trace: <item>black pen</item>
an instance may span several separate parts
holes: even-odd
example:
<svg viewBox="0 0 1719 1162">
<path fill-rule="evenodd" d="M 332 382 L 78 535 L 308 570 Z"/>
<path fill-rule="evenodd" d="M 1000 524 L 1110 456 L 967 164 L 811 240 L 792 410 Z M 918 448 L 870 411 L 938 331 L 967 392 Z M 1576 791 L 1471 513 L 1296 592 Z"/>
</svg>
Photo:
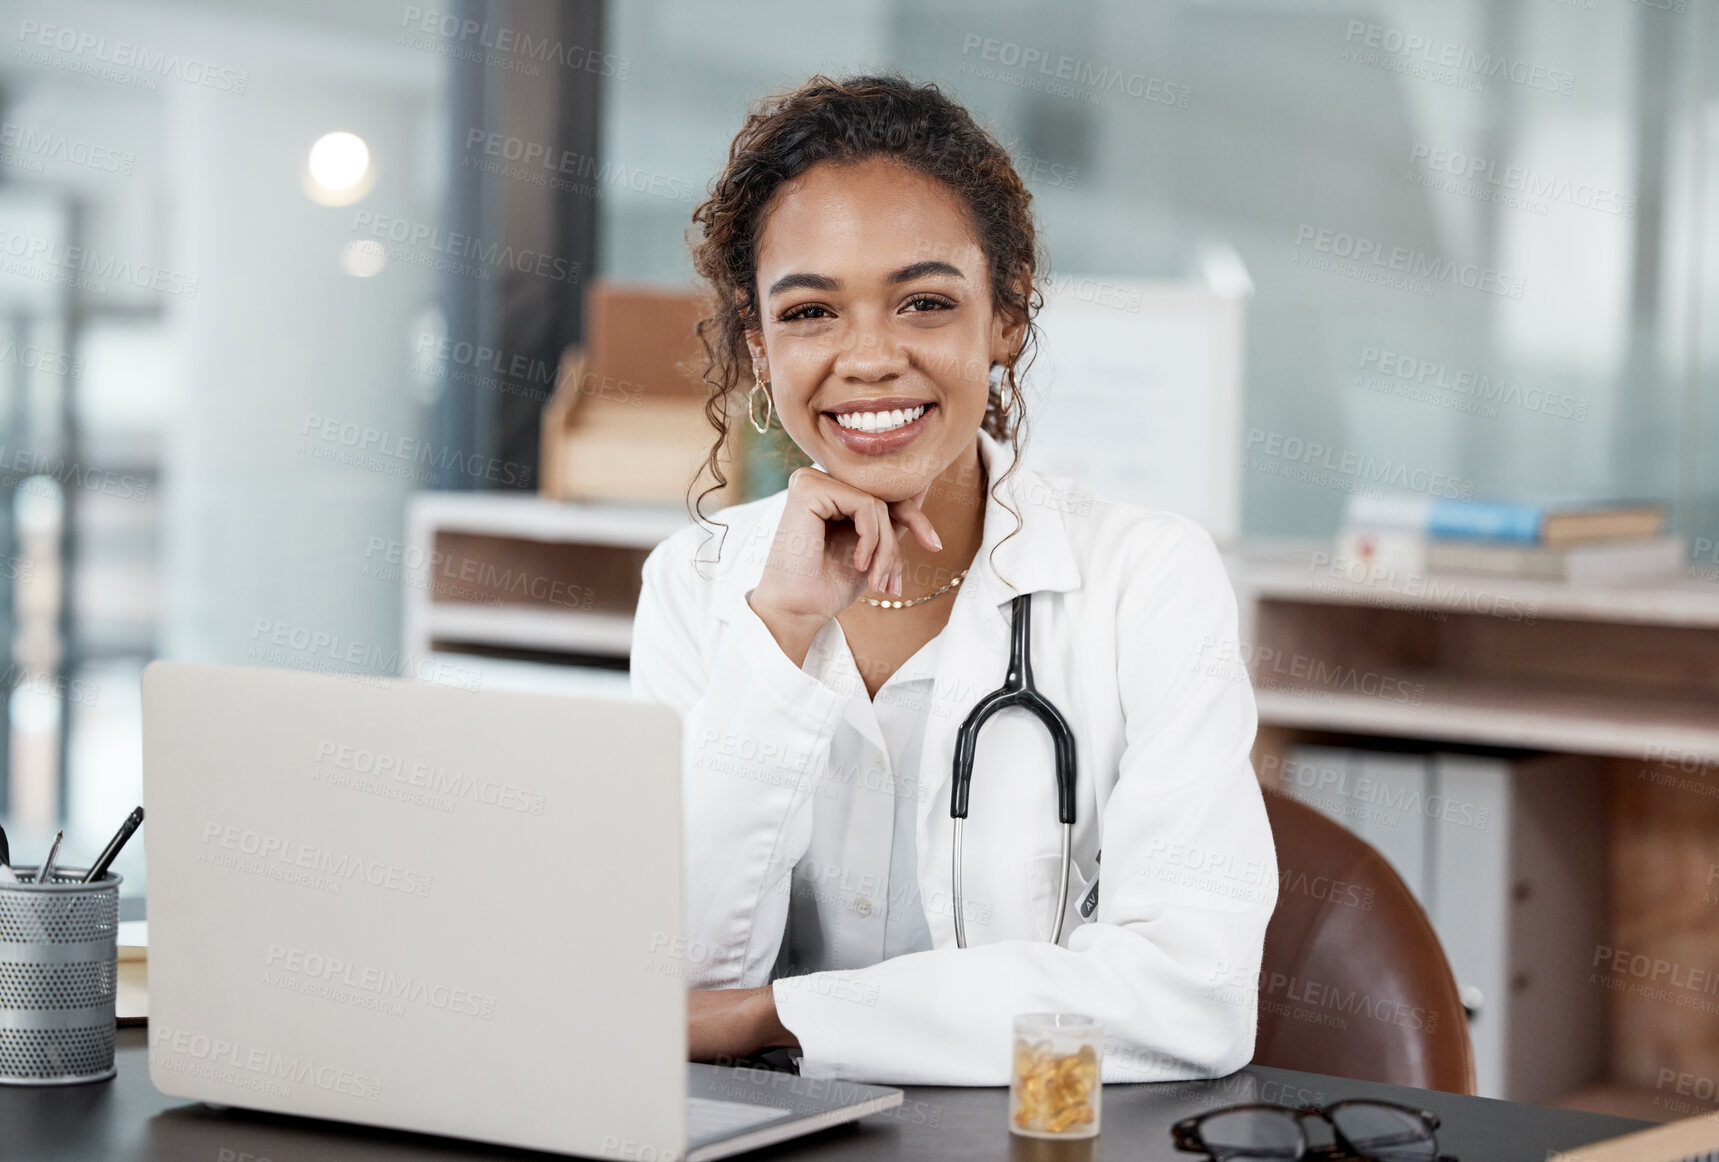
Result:
<svg viewBox="0 0 1719 1162">
<path fill-rule="evenodd" d="M 51 882 L 58 855 L 63 839 L 63 829 L 57 832 L 46 858 L 38 869 L 35 883 L 44 884 Z"/>
<path fill-rule="evenodd" d="M 104 874 L 143 821 L 145 812 L 143 806 L 138 806 L 128 817 L 89 870 L 82 882 L 89 883 L 96 881 Z"/>
</svg>

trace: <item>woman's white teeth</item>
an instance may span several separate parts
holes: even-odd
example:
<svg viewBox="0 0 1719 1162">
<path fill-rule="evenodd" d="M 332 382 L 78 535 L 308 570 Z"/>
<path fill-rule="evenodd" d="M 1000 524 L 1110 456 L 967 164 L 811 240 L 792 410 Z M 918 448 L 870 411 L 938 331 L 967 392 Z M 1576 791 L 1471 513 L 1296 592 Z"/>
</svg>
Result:
<svg viewBox="0 0 1719 1162">
<path fill-rule="evenodd" d="M 926 412 L 925 404 L 909 409 L 897 409 L 890 411 L 862 412 L 856 411 L 836 414 L 835 418 L 840 425 L 850 429 L 873 433 L 887 432 L 913 422 Z"/>
</svg>

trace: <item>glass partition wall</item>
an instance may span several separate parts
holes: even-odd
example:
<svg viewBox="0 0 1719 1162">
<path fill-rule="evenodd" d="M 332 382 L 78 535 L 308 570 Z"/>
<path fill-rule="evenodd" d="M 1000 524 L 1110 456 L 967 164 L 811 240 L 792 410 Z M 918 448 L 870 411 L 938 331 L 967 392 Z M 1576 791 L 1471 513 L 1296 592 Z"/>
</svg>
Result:
<svg viewBox="0 0 1719 1162">
<path fill-rule="evenodd" d="M 603 142 L 608 163 L 665 180 L 616 186 L 601 202 L 600 269 L 617 277 L 675 282 L 691 278 L 683 239 L 693 195 L 715 171 L 750 99 L 797 85 L 810 74 L 892 69 L 945 86 L 1005 137 L 1033 194 L 1056 270 L 1073 274 L 1251 283 L 1246 315 L 1242 529 L 1252 537 L 1330 535 L 1350 492 L 1393 487 L 1445 495 L 1644 497 L 1673 503 L 1676 526 L 1710 554 L 1719 525 L 1714 471 L 1716 158 L 1714 5 L 1703 0 L 1495 0 L 1354 3 L 1230 0 L 850 4 L 811 20 L 800 6 L 647 0 L 614 7 L 610 47 L 632 67 L 606 83 Z"/>
<path fill-rule="evenodd" d="M 386 254 L 367 229 L 374 221 L 437 222 L 441 201 L 446 57 L 436 39 L 406 35 L 403 6 L 274 1 L 0 3 L 0 250 L 0 810 L 19 863 L 39 861 L 56 829 L 65 828 L 62 864 L 91 859 L 141 797 L 139 674 L 150 658 L 397 671 L 400 588 L 365 573 L 366 549 L 400 539 L 405 497 L 419 482 L 378 456 L 358 457 L 340 435 L 375 431 L 392 446 L 423 437 L 439 378 L 412 370 L 437 299 L 434 272 L 409 253 Z M 124 917 L 140 913 L 147 826 L 121 857 Z"/>
</svg>

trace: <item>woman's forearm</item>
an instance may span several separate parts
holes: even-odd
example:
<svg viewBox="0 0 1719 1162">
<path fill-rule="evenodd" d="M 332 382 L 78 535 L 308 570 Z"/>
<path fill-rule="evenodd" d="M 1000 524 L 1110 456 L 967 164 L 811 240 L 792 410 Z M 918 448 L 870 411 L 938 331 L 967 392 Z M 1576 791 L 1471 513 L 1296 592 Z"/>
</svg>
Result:
<svg viewBox="0 0 1719 1162">
<path fill-rule="evenodd" d="M 688 995 L 688 1055 L 690 1060 L 707 1061 L 748 1056 L 773 1048 L 798 1048 L 798 1041 L 779 1019 L 771 985 L 755 988 L 694 991 Z"/>
</svg>

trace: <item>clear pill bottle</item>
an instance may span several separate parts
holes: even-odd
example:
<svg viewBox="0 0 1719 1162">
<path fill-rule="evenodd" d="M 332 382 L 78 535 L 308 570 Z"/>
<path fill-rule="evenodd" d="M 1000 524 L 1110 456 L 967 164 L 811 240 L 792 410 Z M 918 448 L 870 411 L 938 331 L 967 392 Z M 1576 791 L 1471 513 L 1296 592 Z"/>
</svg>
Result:
<svg viewBox="0 0 1719 1162">
<path fill-rule="evenodd" d="M 1011 1133 L 1032 1137 L 1058 1139 L 1091 1138 L 1099 1134 L 1102 1091 L 1101 1077 L 1103 1026 L 1092 1017 L 1076 1014 L 1034 1013 L 1015 1017 L 1009 1108 Z"/>
</svg>

